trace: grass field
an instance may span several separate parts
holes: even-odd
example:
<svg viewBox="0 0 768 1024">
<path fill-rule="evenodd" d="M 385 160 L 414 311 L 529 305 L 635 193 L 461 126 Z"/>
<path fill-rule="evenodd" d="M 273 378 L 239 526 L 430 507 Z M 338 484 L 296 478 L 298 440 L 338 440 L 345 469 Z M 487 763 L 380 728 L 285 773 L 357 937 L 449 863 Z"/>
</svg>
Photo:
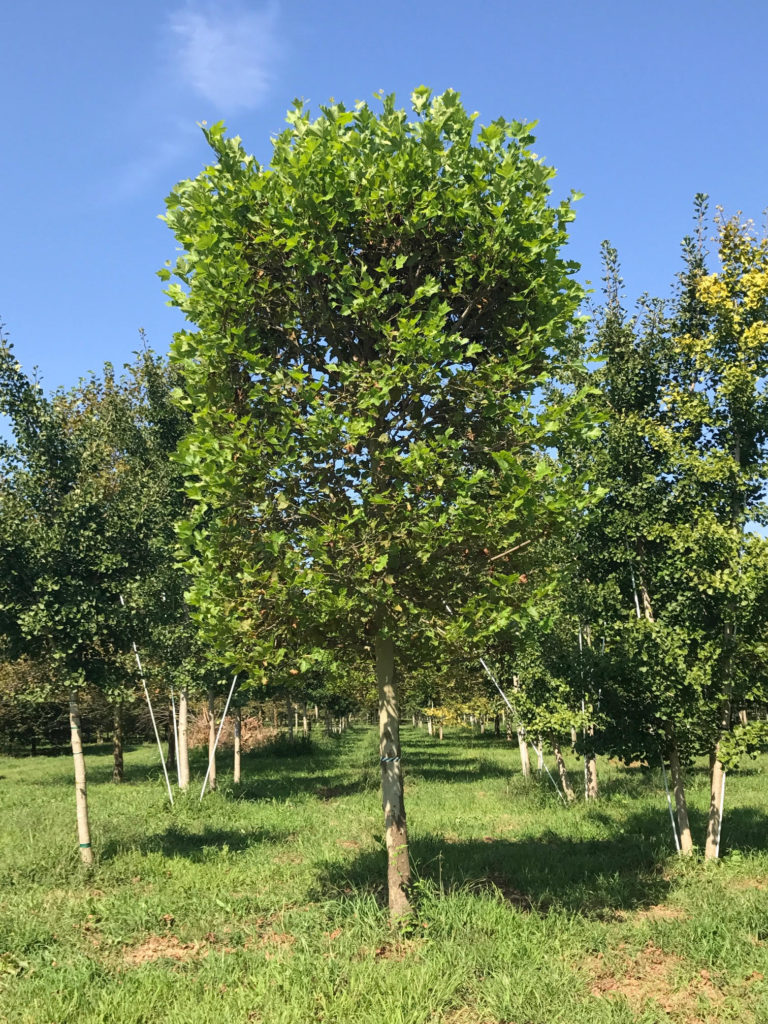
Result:
<svg viewBox="0 0 768 1024">
<path fill-rule="evenodd" d="M 91 877 L 83 875 L 77 861 L 70 757 L 0 758 L 0 1020 L 14 1024 L 195 1024 L 227 1022 L 377 1024 L 551 1024 L 768 1021 L 768 756 L 728 779 L 721 863 L 680 863 L 674 853 L 660 772 L 600 763 L 600 802 L 564 808 L 547 781 L 526 783 L 519 777 L 517 752 L 501 740 L 455 731 L 441 743 L 410 727 L 403 732 L 406 796 L 418 915 L 409 933 L 392 932 L 382 905 L 384 865 L 375 732 L 358 727 L 291 757 L 259 752 L 244 758 L 244 783 L 235 790 L 224 770 L 219 791 L 198 802 L 199 786 L 169 810 L 152 747 L 128 750 L 124 786 L 110 783 L 111 760 L 106 748 L 88 750 L 89 791 L 97 866 Z M 700 768 L 689 775 L 695 838 L 703 837 L 708 778 Z M 578 786 L 578 762 L 569 761 Z"/>
</svg>

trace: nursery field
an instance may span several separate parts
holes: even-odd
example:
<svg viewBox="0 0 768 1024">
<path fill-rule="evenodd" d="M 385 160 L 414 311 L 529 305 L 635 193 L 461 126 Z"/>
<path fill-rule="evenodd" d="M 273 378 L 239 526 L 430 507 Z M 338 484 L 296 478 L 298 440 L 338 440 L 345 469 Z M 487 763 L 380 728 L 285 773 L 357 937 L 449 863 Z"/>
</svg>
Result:
<svg viewBox="0 0 768 1024">
<path fill-rule="evenodd" d="M 565 808 L 546 779 L 521 779 L 517 752 L 502 739 L 452 730 L 442 743 L 411 726 L 403 730 L 403 755 L 417 914 L 408 930 L 393 931 L 387 916 L 376 731 L 358 726 L 342 735 L 245 756 L 242 784 L 235 789 L 222 763 L 219 790 L 198 801 L 204 762 L 196 751 L 196 784 L 169 809 L 153 747 L 127 749 L 125 784 L 113 785 L 108 748 L 87 749 L 91 817 L 97 864 L 89 877 L 79 866 L 74 830 L 71 757 L 0 758 L 0 1020 L 9 1024 L 203 1024 L 245 1022 L 264 1024 L 519 1024 L 653 1022 L 766 1022 L 768 1013 L 768 756 L 728 778 L 720 862 L 680 862 L 675 854 L 660 770 L 599 761 L 600 800 Z M 695 839 L 703 841 L 709 779 L 703 764 L 689 771 L 689 798 Z M 580 762 L 568 758 L 578 788 Z"/>
</svg>

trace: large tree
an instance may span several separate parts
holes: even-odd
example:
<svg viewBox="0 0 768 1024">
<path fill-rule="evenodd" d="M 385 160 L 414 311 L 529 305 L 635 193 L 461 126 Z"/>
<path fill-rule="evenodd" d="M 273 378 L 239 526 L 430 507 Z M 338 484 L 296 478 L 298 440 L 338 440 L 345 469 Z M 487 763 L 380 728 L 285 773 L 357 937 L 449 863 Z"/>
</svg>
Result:
<svg viewBox="0 0 768 1024">
<path fill-rule="evenodd" d="M 161 276 L 177 278 L 167 292 L 198 330 L 177 334 L 174 352 L 194 426 L 182 450 L 197 511 L 181 528 L 195 581 L 192 598 L 200 622 L 235 666 L 261 660 L 265 673 L 306 670 L 319 647 L 369 652 L 378 680 L 381 766 L 391 912 L 396 916 L 408 912 L 409 870 L 395 664 L 449 638 L 485 636 L 511 620 L 524 602 L 515 557 L 503 553 L 562 514 L 567 501 L 547 481 L 549 466 L 542 453 L 564 427 L 579 429 L 580 395 L 544 408 L 537 389 L 565 357 L 570 326 L 582 294 L 560 252 L 572 214 L 568 201 L 550 206 L 552 170 L 531 152 L 531 125 L 501 119 L 479 129 L 452 90 L 434 98 L 425 87 L 412 94 L 413 118 L 384 96 L 379 114 L 367 104 L 327 106 L 315 121 L 300 104 L 289 113 L 289 128 L 275 140 L 271 166 L 263 167 L 217 124 L 205 132 L 217 159 L 196 178 L 178 185 L 167 200 L 167 219 L 185 253 Z"/>
</svg>

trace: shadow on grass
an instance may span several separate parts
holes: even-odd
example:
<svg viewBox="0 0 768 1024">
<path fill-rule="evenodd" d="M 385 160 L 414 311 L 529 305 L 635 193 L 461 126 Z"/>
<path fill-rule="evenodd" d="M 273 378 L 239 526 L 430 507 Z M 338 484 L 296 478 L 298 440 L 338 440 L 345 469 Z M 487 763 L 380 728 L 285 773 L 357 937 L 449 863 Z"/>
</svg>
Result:
<svg viewBox="0 0 768 1024">
<path fill-rule="evenodd" d="M 137 840 L 107 842 L 101 853 L 101 861 L 107 861 L 130 852 L 140 852 L 144 854 L 159 853 L 168 858 L 182 858 L 197 863 L 219 857 L 224 849 L 234 853 L 244 851 L 255 846 L 285 842 L 293 833 L 288 830 L 260 828 L 245 832 L 216 828 L 206 828 L 199 832 L 190 831 L 171 825 L 166 830 L 143 837 Z"/>
<path fill-rule="evenodd" d="M 622 822 L 623 832 L 609 839 L 574 839 L 548 831 L 537 837 L 526 837 L 518 840 L 488 836 L 482 839 L 449 841 L 437 835 L 423 835 L 409 843 L 415 890 L 446 893 L 465 892 L 491 892 L 518 909 L 542 911 L 563 911 L 593 918 L 613 918 L 617 912 L 639 910 L 665 901 L 673 881 L 668 869 L 670 842 L 663 813 L 635 813 Z M 324 894 L 372 893 L 380 902 L 385 903 L 386 854 L 383 850 L 361 853 L 350 863 L 329 863 L 318 881 Z M 768 815 L 751 808 L 735 808 L 724 826 L 724 854 L 735 848 L 745 851 L 768 849 Z M 704 815 L 697 815 L 692 823 L 698 836 L 703 836 Z"/>
</svg>

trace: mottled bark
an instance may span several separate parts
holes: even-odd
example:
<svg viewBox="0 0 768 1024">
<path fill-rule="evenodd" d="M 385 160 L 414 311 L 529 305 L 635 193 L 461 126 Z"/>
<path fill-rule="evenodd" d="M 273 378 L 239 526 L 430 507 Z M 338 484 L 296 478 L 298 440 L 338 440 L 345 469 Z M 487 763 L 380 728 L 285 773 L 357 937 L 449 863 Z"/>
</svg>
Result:
<svg viewBox="0 0 768 1024">
<path fill-rule="evenodd" d="M 524 778 L 529 778 L 531 773 L 529 753 L 524 729 L 518 728 L 517 733 L 521 764 L 521 770 Z"/>
<path fill-rule="evenodd" d="M 676 740 L 673 738 L 669 745 L 669 755 L 670 773 L 675 799 L 678 829 L 682 854 L 687 856 L 692 854 L 693 850 L 692 836 L 690 827 L 683 779 Z"/>
<path fill-rule="evenodd" d="M 78 698 L 76 690 L 71 690 L 69 700 L 70 725 L 71 733 L 71 747 L 73 756 L 76 792 L 76 814 L 80 854 L 82 863 L 89 867 L 94 863 L 88 816 L 86 772 L 83 750 Z"/>
<path fill-rule="evenodd" d="M 595 755 L 592 751 L 585 755 L 585 794 L 587 800 L 596 800 L 599 794 L 596 761 Z"/>
<path fill-rule="evenodd" d="M 185 686 L 180 692 L 179 697 L 178 727 L 179 745 L 178 755 L 179 761 L 179 786 L 183 791 L 188 789 L 190 778 L 188 744 L 188 693 Z"/>
<path fill-rule="evenodd" d="M 382 783 L 382 797 L 388 861 L 388 889 L 390 914 L 394 918 L 401 918 L 411 912 L 408 894 L 410 875 L 406 818 L 403 795 L 403 775 L 400 757 L 399 716 L 396 691 L 393 642 L 390 638 L 377 635 L 375 643 L 376 671 L 379 705 L 380 758 Z"/>
<path fill-rule="evenodd" d="M 575 794 L 569 778 L 564 760 L 559 743 L 553 739 L 552 744 L 561 784 L 564 793 L 568 801 L 571 802 L 575 800 Z"/>
<path fill-rule="evenodd" d="M 209 764 L 209 771 L 208 788 L 213 792 L 217 787 L 215 747 L 216 733 L 215 702 L 215 694 L 213 689 L 209 687 L 208 694 L 209 728 L 208 748 Z"/>
<path fill-rule="evenodd" d="M 234 735 L 233 744 L 234 751 L 233 774 L 233 780 L 234 784 L 239 784 L 241 780 L 241 710 L 238 706 L 233 709 L 233 731 Z"/>
</svg>

